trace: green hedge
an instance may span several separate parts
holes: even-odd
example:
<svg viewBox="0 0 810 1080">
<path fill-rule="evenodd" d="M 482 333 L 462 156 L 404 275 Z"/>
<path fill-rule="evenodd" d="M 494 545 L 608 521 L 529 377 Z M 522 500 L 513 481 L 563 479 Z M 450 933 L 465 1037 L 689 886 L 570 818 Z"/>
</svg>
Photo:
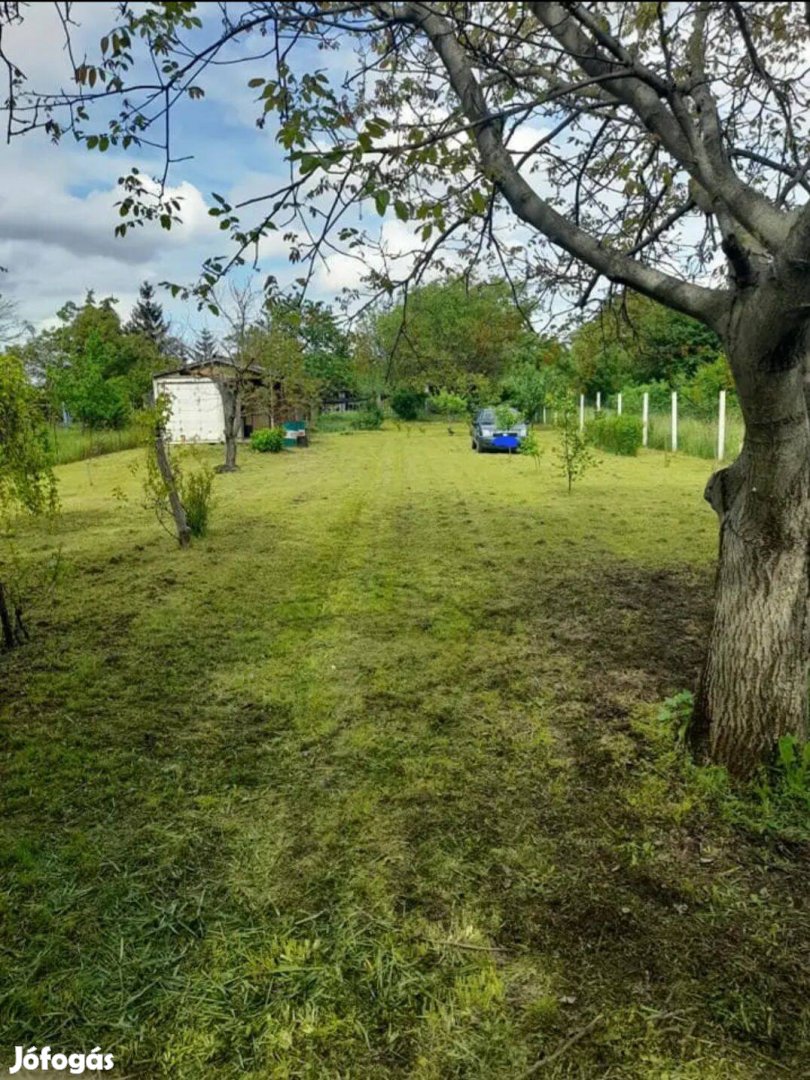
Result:
<svg viewBox="0 0 810 1080">
<path fill-rule="evenodd" d="M 589 442 L 598 447 L 612 453 L 628 456 L 635 456 L 642 444 L 642 423 L 640 419 L 624 415 L 601 415 L 587 422 L 586 427 L 586 436 Z"/>
<path fill-rule="evenodd" d="M 418 419 L 424 411 L 426 396 L 425 392 L 409 387 L 399 387 L 393 392 L 390 403 L 393 411 L 399 419 L 407 421 Z"/>
<path fill-rule="evenodd" d="M 353 414 L 352 419 L 352 427 L 358 430 L 377 430 L 382 427 L 384 416 L 382 411 L 378 405 L 371 404 L 364 410 Z"/>
<path fill-rule="evenodd" d="M 253 450 L 265 453 L 268 452 L 277 453 L 283 450 L 284 446 L 284 430 L 278 426 L 273 428 L 259 429 L 253 432 L 250 437 L 250 445 Z"/>
</svg>

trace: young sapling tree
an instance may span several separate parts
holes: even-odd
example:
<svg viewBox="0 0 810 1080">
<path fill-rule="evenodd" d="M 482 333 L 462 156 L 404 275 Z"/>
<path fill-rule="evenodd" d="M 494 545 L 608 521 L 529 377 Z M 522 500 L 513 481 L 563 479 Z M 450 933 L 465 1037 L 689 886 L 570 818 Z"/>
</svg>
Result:
<svg viewBox="0 0 810 1080">
<path fill-rule="evenodd" d="M 599 464 L 588 443 L 585 434 L 580 430 L 577 406 L 574 396 L 568 393 L 556 402 L 559 442 L 554 451 L 559 460 L 561 470 L 567 481 L 568 492 L 571 493 L 574 481 L 581 479 L 590 468 Z"/>
</svg>

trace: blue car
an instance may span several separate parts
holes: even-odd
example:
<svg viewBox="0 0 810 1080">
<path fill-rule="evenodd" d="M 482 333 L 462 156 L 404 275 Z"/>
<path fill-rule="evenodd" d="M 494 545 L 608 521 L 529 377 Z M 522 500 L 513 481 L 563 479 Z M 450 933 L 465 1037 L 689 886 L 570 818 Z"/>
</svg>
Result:
<svg viewBox="0 0 810 1080">
<path fill-rule="evenodd" d="M 511 453 L 519 449 L 522 441 L 526 437 L 528 429 L 515 410 L 510 410 L 513 422 L 507 427 L 503 426 L 503 415 L 499 424 L 495 408 L 486 408 L 479 411 L 474 418 L 471 427 L 471 445 L 473 450 L 479 453 L 503 450 Z M 498 413 L 503 413 L 503 409 L 499 407 Z"/>
</svg>

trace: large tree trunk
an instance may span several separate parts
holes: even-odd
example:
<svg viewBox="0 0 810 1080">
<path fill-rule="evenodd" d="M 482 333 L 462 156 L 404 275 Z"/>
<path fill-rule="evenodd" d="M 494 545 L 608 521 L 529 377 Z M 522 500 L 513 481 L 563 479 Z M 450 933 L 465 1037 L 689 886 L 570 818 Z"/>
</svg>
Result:
<svg viewBox="0 0 810 1080">
<path fill-rule="evenodd" d="M 162 435 L 158 434 L 155 439 L 155 448 L 158 467 L 165 486 L 180 546 L 184 548 L 189 546 L 191 542 L 191 532 L 187 522 L 186 513 L 178 492 L 171 464 Z"/>
<path fill-rule="evenodd" d="M 810 426 L 802 392 L 801 363 L 787 354 L 791 344 L 745 364 L 750 377 L 737 380 L 746 417 L 746 443 L 736 463 L 711 477 L 705 495 L 720 517 L 720 544 L 713 623 L 689 736 L 699 758 L 726 766 L 733 775 L 746 778 L 771 754 L 778 739 L 788 733 L 804 739 L 807 727 L 808 668 L 808 571 L 810 552 Z"/>
</svg>

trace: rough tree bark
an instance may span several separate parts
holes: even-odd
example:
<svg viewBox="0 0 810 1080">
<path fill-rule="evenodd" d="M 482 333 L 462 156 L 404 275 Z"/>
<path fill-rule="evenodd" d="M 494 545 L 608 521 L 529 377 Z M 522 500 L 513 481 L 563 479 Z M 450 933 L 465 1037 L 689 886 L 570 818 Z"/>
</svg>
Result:
<svg viewBox="0 0 810 1080">
<path fill-rule="evenodd" d="M 170 461 L 162 435 L 158 434 L 155 439 L 155 448 L 158 467 L 165 486 L 169 501 L 171 511 L 175 524 L 179 545 L 184 548 L 190 546 L 191 540 L 191 532 L 187 522 L 186 513 L 179 495 Z"/>
<path fill-rule="evenodd" d="M 808 335 L 798 306 L 798 318 L 791 318 L 792 303 L 773 303 L 778 285 L 771 280 L 734 300 L 727 343 L 746 423 L 745 445 L 736 462 L 711 476 L 705 495 L 720 519 L 720 539 L 713 622 L 690 731 L 690 740 L 699 758 L 725 765 L 733 775 L 746 777 L 771 753 L 778 738 L 788 733 L 804 739 L 807 732 L 809 632 L 808 621 L 808 569 L 810 565 L 810 428 L 804 390 Z"/>
</svg>

